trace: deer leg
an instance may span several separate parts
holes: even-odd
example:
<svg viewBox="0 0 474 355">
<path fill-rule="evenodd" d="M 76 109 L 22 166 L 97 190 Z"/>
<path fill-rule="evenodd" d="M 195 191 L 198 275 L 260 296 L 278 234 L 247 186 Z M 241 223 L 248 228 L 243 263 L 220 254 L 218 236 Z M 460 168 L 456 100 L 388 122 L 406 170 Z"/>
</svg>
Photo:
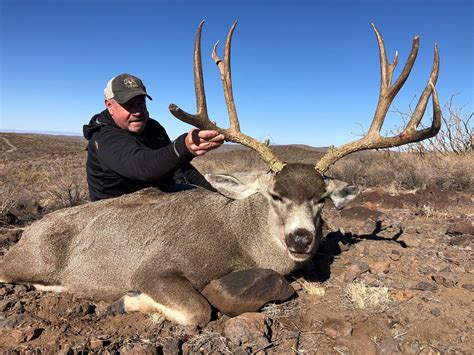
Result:
<svg viewBox="0 0 474 355">
<path fill-rule="evenodd" d="M 161 312 L 167 319 L 183 325 L 193 325 L 204 326 L 210 321 L 211 315 L 211 307 L 207 301 L 191 284 L 186 278 L 176 275 L 171 275 L 150 277 L 151 272 L 140 273 L 140 275 L 135 279 L 134 288 L 138 293 L 131 295 L 129 294 L 123 297 L 123 307 L 126 312 L 140 311 L 141 312 Z"/>
</svg>

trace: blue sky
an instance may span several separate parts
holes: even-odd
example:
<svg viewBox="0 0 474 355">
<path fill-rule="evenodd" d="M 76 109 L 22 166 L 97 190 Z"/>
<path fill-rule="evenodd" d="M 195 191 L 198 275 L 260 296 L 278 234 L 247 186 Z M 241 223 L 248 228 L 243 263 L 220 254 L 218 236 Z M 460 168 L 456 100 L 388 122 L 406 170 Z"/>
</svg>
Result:
<svg viewBox="0 0 474 355">
<path fill-rule="evenodd" d="M 394 102 L 394 107 L 405 111 L 415 95 L 419 95 L 425 86 L 431 69 L 434 44 L 438 42 L 441 62 L 438 89 L 441 103 L 445 103 L 452 94 L 459 93 L 455 102 L 472 112 L 473 91 L 473 2 L 469 0 L 436 0 L 386 1 L 382 0 L 334 1 L 204 0 L 147 1 L 143 0 L 0 0 L 1 119 L 0 130 L 80 132 L 93 114 L 103 110 L 103 89 L 110 78 L 126 71 L 143 79 L 153 100 L 148 106 L 151 116 L 163 124 L 172 138 L 191 128 L 174 118 L 167 109 L 170 103 L 175 103 L 188 112 L 195 112 L 192 65 L 193 42 L 199 22 L 205 20 L 202 44 L 204 77 L 210 117 L 223 127 L 229 126 L 218 70 L 210 57 L 212 46 L 219 39 L 223 45 L 228 30 L 235 19 L 239 21 L 233 38 L 232 55 L 232 71 L 235 101 L 242 131 L 259 139 L 269 138 L 276 144 L 300 143 L 314 146 L 337 145 L 356 138 L 355 134 L 369 127 L 378 100 L 379 80 L 378 46 L 370 22 L 374 22 L 382 33 L 390 61 L 395 51 L 399 50 L 399 63 L 395 76 L 400 72 L 410 51 L 412 40 L 417 33 L 420 37 L 420 50 L 412 73 Z M 394 112 L 388 116 L 385 128 L 390 130 L 399 118 Z"/>
</svg>

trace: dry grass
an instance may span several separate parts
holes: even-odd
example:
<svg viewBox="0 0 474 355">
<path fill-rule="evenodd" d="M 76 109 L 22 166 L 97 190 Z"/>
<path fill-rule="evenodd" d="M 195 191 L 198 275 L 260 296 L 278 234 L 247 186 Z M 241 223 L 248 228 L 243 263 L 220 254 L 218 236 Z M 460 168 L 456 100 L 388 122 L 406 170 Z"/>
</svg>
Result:
<svg viewBox="0 0 474 355">
<path fill-rule="evenodd" d="M 206 353 L 211 349 L 215 352 L 224 353 L 232 353 L 229 346 L 229 341 L 223 336 L 219 332 L 204 331 L 201 333 L 190 338 L 187 343 L 190 349 L 191 350 L 197 353 L 203 352 Z"/>
<path fill-rule="evenodd" d="M 309 282 L 305 280 L 303 280 L 299 282 L 301 285 L 303 290 L 308 294 L 320 297 L 324 296 L 326 292 L 326 288 L 322 286 L 318 283 L 313 282 Z"/>
<path fill-rule="evenodd" d="M 346 286 L 345 292 L 350 301 L 354 304 L 359 308 L 364 310 L 373 311 L 380 311 L 385 309 L 390 302 L 390 296 L 388 287 L 383 286 L 377 287 L 370 287 L 366 285 L 362 282 L 358 283 L 352 283 Z"/>
<path fill-rule="evenodd" d="M 262 308 L 262 312 L 266 315 L 266 317 L 274 322 L 279 320 L 283 318 L 288 318 L 293 316 L 297 314 L 300 310 L 300 308 L 295 299 L 281 304 L 270 303 L 266 305 Z"/>
</svg>

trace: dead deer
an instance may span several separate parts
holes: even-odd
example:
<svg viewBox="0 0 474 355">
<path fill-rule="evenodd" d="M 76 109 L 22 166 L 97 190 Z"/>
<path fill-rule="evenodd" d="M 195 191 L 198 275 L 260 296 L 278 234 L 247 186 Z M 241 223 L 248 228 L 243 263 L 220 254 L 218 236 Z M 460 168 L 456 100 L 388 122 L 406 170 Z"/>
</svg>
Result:
<svg viewBox="0 0 474 355">
<path fill-rule="evenodd" d="M 328 196 L 339 209 L 357 194 L 357 188 L 324 177 L 324 173 L 335 161 L 355 151 L 391 147 L 422 140 L 436 135 L 440 127 L 440 109 L 435 86 L 438 75 L 438 52 L 436 47 L 431 75 L 410 121 L 399 136 L 383 137 L 380 132 L 388 108 L 410 73 L 418 52 L 418 37 L 414 38 L 410 56 L 399 78 L 392 84 L 392 76 L 397 60 L 397 55 L 392 63 L 387 62 L 383 40 L 377 28 L 373 26 L 379 46 L 381 69 L 380 97 L 371 127 L 365 137 L 337 148 L 331 148 L 316 165 L 288 164 L 279 160 L 267 145 L 241 133 L 232 92 L 230 61 L 231 40 L 236 23 L 231 27 L 226 40 L 223 61 L 217 55 L 215 45 L 212 56 L 220 71 L 230 120 L 230 129 L 220 128 L 208 118 L 200 53 L 202 22 L 197 31 L 194 52 L 194 75 L 198 114 L 192 115 L 171 104 L 169 109 L 176 118 L 202 129 L 217 130 L 225 135 L 226 140 L 242 144 L 256 151 L 269 166 L 270 171 L 244 183 L 231 176 L 215 175 L 210 180 L 221 194 L 198 188 L 169 194 L 151 188 L 117 198 L 100 201 L 53 212 L 26 229 L 21 239 L 6 255 L 0 263 L 0 281 L 35 284 L 38 289 L 73 292 L 92 299 L 119 300 L 125 311 L 162 312 L 166 318 L 181 324 L 204 326 L 211 318 L 211 307 L 200 292 L 206 284 L 233 271 L 255 268 L 269 268 L 287 276 L 312 257 L 321 238 L 321 209 Z M 431 95 L 433 104 L 433 119 L 431 127 L 417 130 Z"/>
</svg>

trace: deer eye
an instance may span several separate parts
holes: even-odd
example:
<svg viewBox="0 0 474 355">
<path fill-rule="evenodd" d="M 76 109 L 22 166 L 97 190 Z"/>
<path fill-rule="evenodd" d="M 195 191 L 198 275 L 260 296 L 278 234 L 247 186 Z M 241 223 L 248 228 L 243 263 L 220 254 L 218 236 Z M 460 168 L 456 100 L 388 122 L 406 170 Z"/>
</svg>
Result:
<svg viewBox="0 0 474 355">
<path fill-rule="evenodd" d="M 275 194 L 270 194 L 270 195 L 274 201 L 279 202 L 283 202 L 283 199 L 279 196 Z"/>
</svg>

